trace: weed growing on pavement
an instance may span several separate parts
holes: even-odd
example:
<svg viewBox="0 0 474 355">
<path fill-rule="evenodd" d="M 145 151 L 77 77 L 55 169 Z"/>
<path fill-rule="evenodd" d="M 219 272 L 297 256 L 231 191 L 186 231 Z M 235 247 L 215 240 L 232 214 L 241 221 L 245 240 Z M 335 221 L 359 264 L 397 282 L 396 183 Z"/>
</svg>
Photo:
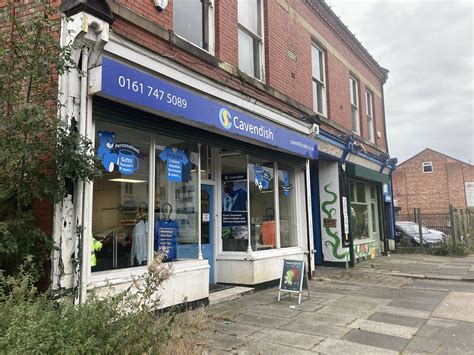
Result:
<svg viewBox="0 0 474 355">
<path fill-rule="evenodd" d="M 444 256 L 466 256 L 473 252 L 473 251 L 467 244 L 463 243 L 459 243 L 455 245 L 445 243 L 438 248 L 434 248 L 430 250 L 433 255 Z"/>
<path fill-rule="evenodd" d="M 75 305 L 68 299 L 54 299 L 47 293 L 39 294 L 34 285 L 34 277 L 31 273 L 31 268 L 25 263 L 17 277 L 10 276 L 0 273 L 0 353 L 65 353 L 138 354 L 171 353 L 178 348 L 190 353 L 197 349 L 194 339 L 207 323 L 203 311 L 190 311 L 182 314 L 153 312 L 160 303 L 157 292 L 163 283 L 170 277 L 171 271 L 169 265 L 162 262 L 161 257 L 156 257 L 148 269 L 148 273 L 133 284 L 129 289 L 118 293 L 108 292 L 107 297 L 92 294 L 84 304 Z"/>
</svg>

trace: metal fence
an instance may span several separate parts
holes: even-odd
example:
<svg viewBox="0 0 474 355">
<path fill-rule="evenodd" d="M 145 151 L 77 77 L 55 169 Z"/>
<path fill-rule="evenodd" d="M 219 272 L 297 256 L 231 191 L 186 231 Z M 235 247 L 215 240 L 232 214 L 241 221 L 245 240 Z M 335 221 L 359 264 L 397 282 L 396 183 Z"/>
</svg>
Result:
<svg viewBox="0 0 474 355">
<path fill-rule="evenodd" d="M 446 238 L 443 243 L 429 245 L 430 248 L 440 247 L 447 243 L 454 245 L 458 243 L 462 243 L 470 247 L 473 246 L 472 240 L 474 236 L 474 210 L 470 209 L 456 209 L 450 206 L 449 210 L 444 213 L 424 213 L 419 209 L 414 209 L 411 213 L 401 214 L 395 214 L 395 221 L 401 226 L 405 222 L 413 222 L 431 230 L 443 232 Z M 405 249 L 415 251 L 427 247 L 427 245 L 415 242 L 409 246 L 405 243 L 397 243 L 396 248 L 401 251 Z M 419 238 L 419 232 L 415 235 Z"/>
</svg>

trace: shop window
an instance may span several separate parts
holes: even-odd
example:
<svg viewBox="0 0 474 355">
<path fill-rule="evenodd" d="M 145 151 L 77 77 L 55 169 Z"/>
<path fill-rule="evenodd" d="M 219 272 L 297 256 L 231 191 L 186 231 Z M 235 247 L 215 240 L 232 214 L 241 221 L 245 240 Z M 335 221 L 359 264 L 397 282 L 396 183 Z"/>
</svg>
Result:
<svg viewBox="0 0 474 355">
<path fill-rule="evenodd" d="M 213 180 L 213 161 L 212 146 L 202 144 L 200 152 L 201 154 L 201 179 L 204 180 Z"/>
<path fill-rule="evenodd" d="M 209 0 L 173 0 L 173 30 L 176 34 L 199 47 L 207 51 L 210 51 L 210 37 L 209 32 L 212 15 L 212 8 Z"/>
<path fill-rule="evenodd" d="M 155 136 L 155 183 L 154 246 L 155 251 L 163 250 L 166 254 L 166 261 L 172 261 L 178 259 L 196 259 L 198 254 L 198 196 L 199 190 L 197 174 L 198 158 L 198 152 L 196 144 L 190 144 L 177 139 L 161 136 Z"/>
<path fill-rule="evenodd" d="M 96 152 L 101 164 L 102 176 L 94 181 L 93 196 L 92 228 L 91 245 L 91 268 L 92 272 L 124 268 L 135 266 L 146 265 L 148 261 L 149 229 L 149 215 L 148 204 L 149 198 L 150 134 L 130 128 L 101 122 L 96 123 Z"/>
<path fill-rule="evenodd" d="M 274 163 L 259 159 L 251 158 L 248 165 L 249 177 L 250 207 L 250 217 L 251 239 L 252 250 L 256 251 L 276 248 L 277 237 L 277 233 L 275 213 L 275 184 Z"/>
<path fill-rule="evenodd" d="M 262 15 L 261 0 L 238 0 L 238 48 L 239 68 L 248 74 L 258 79 L 263 80 L 263 44 Z"/>
<path fill-rule="evenodd" d="M 375 184 L 358 182 L 356 181 L 350 181 L 351 205 L 351 217 L 352 233 L 354 240 L 369 239 L 377 240 L 379 231 L 378 208 L 377 188 Z"/>
<path fill-rule="evenodd" d="M 278 163 L 278 186 L 279 194 L 278 192 L 279 210 L 280 234 L 280 245 L 282 248 L 287 247 L 293 247 L 298 245 L 296 229 L 296 194 L 294 185 L 295 175 L 294 168 L 283 164 Z"/>
<path fill-rule="evenodd" d="M 360 135 L 360 127 L 359 106 L 358 81 L 354 78 L 351 75 L 350 80 L 350 97 L 351 109 L 353 130 L 356 134 Z"/>
<path fill-rule="evenodd" d="M 247 155 L 238 154 L 227 155 L 221 157 L 222 187 L 222 231 L 221 231 L 223 251 L 247 251 L 249 245 L 248 204 L 247 158 Z"/>
</svg>

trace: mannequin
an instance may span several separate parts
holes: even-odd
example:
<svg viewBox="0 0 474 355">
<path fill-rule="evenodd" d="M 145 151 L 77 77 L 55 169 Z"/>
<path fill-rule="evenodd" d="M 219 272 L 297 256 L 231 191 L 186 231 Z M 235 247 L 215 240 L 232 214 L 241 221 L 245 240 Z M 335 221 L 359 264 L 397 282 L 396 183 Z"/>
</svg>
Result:
<svg viewBox="0 0 474 355">
<path fill-rule="evenodd" d="M 131 262 L 132 267 L 137 261 L 137 265 L 145 265 L 147 261 L 147 243 L 148 227 L 147 214 L 140 209 L 137 214 L 136 219 L 137 221 L 133 229 L 132 236 Z"/>
</svg>

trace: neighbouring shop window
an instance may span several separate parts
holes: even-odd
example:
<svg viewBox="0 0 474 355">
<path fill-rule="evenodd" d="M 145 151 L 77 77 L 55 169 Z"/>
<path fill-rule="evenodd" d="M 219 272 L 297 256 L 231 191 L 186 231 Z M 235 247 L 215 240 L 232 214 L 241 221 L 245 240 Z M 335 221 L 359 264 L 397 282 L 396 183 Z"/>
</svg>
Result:
<svg viewBox="0 0 474 355">
<path fill-rule="evenodd" d="M 149 225 L 148 195 L 149 197 L 150 134 L 127 127 L 101 122 L 96 122 L 96 152 L 101 165 L 102 177 L 94 181 L 93 196 L 92 228 L 91 245 L 91 272 L 125 268 L 135 266 L 146 265 L 148 261 Z"/>
<path fill-rule="evenodd" d="M 289 166 L 279 163 L 278 166 L 279 208 L 280 230 L 280 245 L 282 248 L 287 247 L 293 247 L 298 245 L 296 229 L 296 200 L 294 184 L 295 176 L 295 169 Z"/>
<path fill-rule="evenodd" d="M 377 194 L 377 186 L 372 183 L 366 183 L 354 181 L 350 181 L 351 205 L 351 213 L 352 233 L 354 240 L 363 239 L 369 239 L 377 240 L 379 235 L 378 201 Z"/>
<path fill-rule="evenodd" d="M 263 45 L 261 0 L 238 0 L 238 48 L 239 68 L 248 74 L 258 79 L 263 79 L 262 67 Z"/>
<path fill-rule="evenodd" d="M 248 167 L 249 175 L 250 209 L 250 217 L 251 239 L 252 250 L 259 250 L 272 249 L 276 248 L 277 233 L 275 215 L 275 184 L 274 163 L 260 159 L 250 158 Z"/>
<path fill-rule="evenodd" d="M 249 206 L 248 199 L 247 162 L 247 155 L 237 154 L 239 155 L 221 156 L 222 187 L 222 239 L 223 251 L 247 251 L 249 242 L 248 215 L 248 210 Z"/>
<path fill-rule="evenodd" d="M 163 250 L 166 254 L 166 261 L 172 261 L 178 259 L 195 259 L 198 254 L 198 198 L 199 188 L 197 179 L 198 153 L 197 145 L 184 142 L 178 139 L 156 135 L 155 140 L 155 218 L 154 233 L 154 251 Z"/>
<path fill-rule="evenodd" d="M 210 8 L 208 0 L 173 0 L 173 29 L 175 33 L 192 43 L 206 50 L 209 50 L 209 14 Z"/>
</svg>

